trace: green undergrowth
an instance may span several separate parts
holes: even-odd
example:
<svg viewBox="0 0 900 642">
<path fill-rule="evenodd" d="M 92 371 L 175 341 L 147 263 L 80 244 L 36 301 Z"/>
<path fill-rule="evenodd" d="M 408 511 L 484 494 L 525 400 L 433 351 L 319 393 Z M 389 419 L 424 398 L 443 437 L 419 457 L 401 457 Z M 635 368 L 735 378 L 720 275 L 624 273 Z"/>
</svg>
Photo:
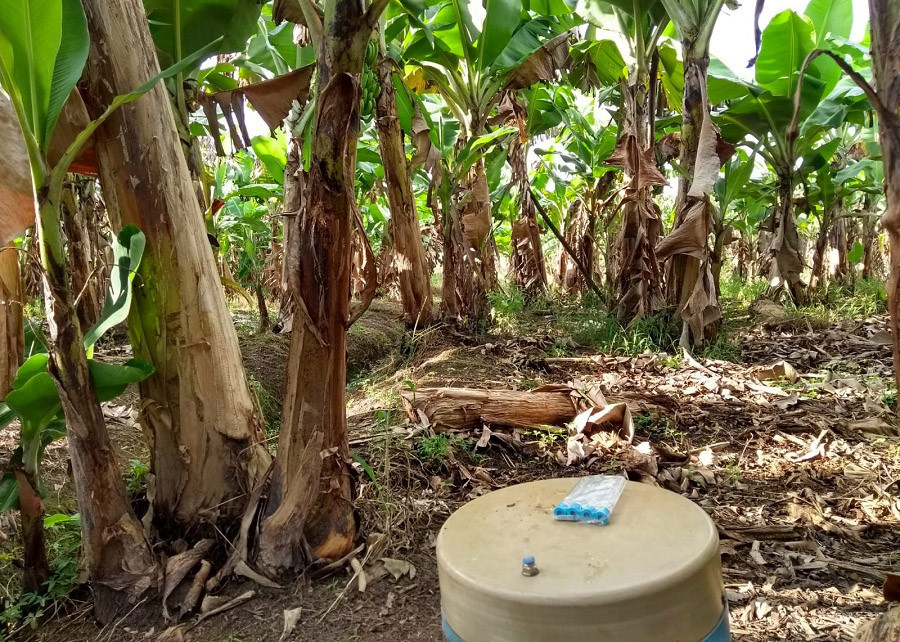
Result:
<svg viewBox="0 0 900 642">
<path fill-rule="evenodd" d="M 271 437 L 276 436 L 280 425 L 281 411 L 281 405 L 274 395 L 266 388 L 252 372 L 247 372 L 248 385 L 255 395 L 258 401 L 265 425 L 265 430 L 267 437 Z"/>
<path fill-rule="evenodd" d="M 577 354 L 584 347 L 601 354 L 636 356 L 649 352 L 680 355 L 681 320 L 670 310 L 663 310 L 641 316 L 628 323 L 621 323 L 597 297 L 590 294 L 580 297 L 552 295 L 542 296 L 528 302 L 516 288 L 508 287 L 503 291 L 491 295 L 494 331 L 520 336 L 533 335 L 537 329 L 558 337 L 548 351 L 551 356 L 567 356 Z M 728 308 L 715 340 L 700 350 L 699 355 L 706 358 L 733 361 L 740 360 L 740 346 L 735 337 L 739 327 L 731 321 L 732 313 Z M 759 288 L 755 284 L 742 289 L 732 284 L 731 291 L 748 303 Z"/>
<path fill-rule="evenodd" d="M 444 465 L 455 457 L 467 464 L 476 465 L 482 460 L 482 455 L 476 452 L 473 440 L 444 432 L 422 437 L 418 442 L 415 448 L 415 455 L 425 466 Z"/>
<path fill-rule="evenodd" d="M 858 280 L 851 284 L 829 283 L 817 290 L 810 293 L 809 301 L 802 305 L 786 304 L 785 309 L 788 318 L 808 320 L 812 325 L 825 325 L 839 321 L 864 319 L 879 314 L 885 314 L 887 310 L 887 296 L 883 283 L 867 280 Z"/>
<path fill-rule="evenodd" d="M 554 293 L 529 300 L 513 286 L 491 294 L 493 331 L 528 337 L 539 330 L 557 337 L 548 351 L 553 357 L 573 355 L 586 348 L 599 353 L 614 355 L 635 356 L 649 352 L 678 355 L 682 321 L 669 309 L 643 315 L 626 324 L 620 322 L 605 304 L 592 295 L 580 297 L 562 296 Z M 884 286 L 878 282 L 859 280 L 852 284 L 830 284 L 811 293 L 809 302 L 801 306 L 785 304 L 786 319 L 802 319 L 814 326 L 822 326 L 842 320 L 857 320 L 886 313 L 886 298 Z M 714 339 L 696 351 L 697 356 L 709 359 L 737 362 L 741 359 L 740 335 L 752 322 L 748 314 L 749 305 L 765 292 L 767 284 L 764 279 L 742 280 L 734 273 L 725 273 L 721 283 L 721 300 L 723 315 Z"/>
<path fill-rule="evenodd" d="M 724 308 L 746 308 L 761 295 L 765 292 L 768 284 L 765 279 L 759 278 L 748 280 L 743 280 L 734 272 L 723 273 L 720 282 L 720 298 Z"/>
<path fill-rule="evenodd" d="M 0 642 L 12 642 L 23 638 L 27 631 L 36 629 L 43 620 L 64 610 L 71 605 L 71 595 L 78 585 L 79 573 L 79 559 L 81 547 L 81 527 L 78 515 L 59 514 L 49 515 L 45 520 L 45 533 L 51 570 L 50 577 L 40 592 L 23 592 L 18 582 L 19 572 L 13 568 L 22 556 L 21 542 L 10 540 L 0 549 L 0 567 L 7 567 L 2 575 L 11 579 L 2 588 L 3 609 L 0 613 Z"/>
</svg>

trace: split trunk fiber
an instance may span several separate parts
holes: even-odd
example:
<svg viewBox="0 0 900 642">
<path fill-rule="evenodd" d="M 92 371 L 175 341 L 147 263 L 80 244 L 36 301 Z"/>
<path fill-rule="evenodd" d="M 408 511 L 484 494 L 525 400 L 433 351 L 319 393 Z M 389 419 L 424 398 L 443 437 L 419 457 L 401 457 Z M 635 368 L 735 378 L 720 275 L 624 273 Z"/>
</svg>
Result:
<svg viewBox="0 0 900 642">
<path fill-rule="evenodd" d="M 136 279 L 129 326 L 135 357 L 153 363 L 156 372 L 141 384 L 140 422 L 150 442 L 152 478 L 150 493 L 158 525 L 197 527 L 208 522 L 230 522 L 242 514 L 247 493 L 269 464 L 259 417 L 245 377 L 236 335 L 204 226 L 202 213 L 182 150 L 165 84 L 161 83 L 136 102 L 117 111 L 97 132 L 96 144 L 101 183 L 113 226 L 137 225 L 145 234 L 148 244 Z M 116 95 L 136 88 L 158 72 L 158 63 L 141 0 L 84 0 L 92 46 L 86 72 L 89 108 L 95 118 Z"/>
<path fill-rule="evenodd" d="M 547 279 L 545 263 L 541 244 L 540 231 L 536 218 L 534 201 L 531 192 L 527 163 L 527 143 L 516 137 L 511 144 L 509 158 L 513 181 L 519 184 L 519 215 L 511 224 L 511 267 L 517 287 L 529 298 L 533 298 L 543 293 L 547 287 Z"/>
<path fill-rule="evenodd" d="M 19 266 L 19 252 L 15 246 L 11 245 L 0 249 L 0 337 L 2 337 L 2 353 L 0 353 L 0 400 L 5 399 L 24 356 L 24 309 L 22 284 Z"/>
<path fill-rule="evenodd" d="M 626 106 L 624 132 L 607 163 L 623 166 L 630 179 L 622 204 L 622 223 L 618 244 L 619 262 L 616 280 L 617 301 L 616 314 L 622 320 L 627 321 L 660 308 L 663 302 L 662 277 L 655 249 L 662 227 L 659 208 L 653 200 L 652 193 L 653 186 L 666 184 L 666 180 L 656 167 L 653 149 L 648 143 L 647 83 L 648 79 L 646 71 L 635 70 L 624 91 Z"/>
<path fill-rule="evenodd" d="M 793 300 L 801 304 L 805 299 L 805 287 L 801 277 L 804 268 L 802 256 L 800 252 L 800 238 L 793 206 L 793 180 L 790 175 L 779 176 L 777 206 L 774 212 L 774 228 L 769 247 L 769 253 L 771 257 L 769 278 L 775 292 L 783 288 L 787 290 Z"/>
<path fill-rule="evenodd" d="M 429 275 L 412 186 L 410 168 L 404 147 L 403 134 L 397 115 L 397 106 L 393 81 L 394 63 L 390 57 L 381 55 L 377 64 L 377 74 L 382 89 L 376 103 L 376 125 L 381 156 L 384 167 L 388 198 L 391 212 L 390 227 L 402 305 L 404 321 L 409 325 L 422 326 L 431 323 L 433 306 Z"/>
</svg>

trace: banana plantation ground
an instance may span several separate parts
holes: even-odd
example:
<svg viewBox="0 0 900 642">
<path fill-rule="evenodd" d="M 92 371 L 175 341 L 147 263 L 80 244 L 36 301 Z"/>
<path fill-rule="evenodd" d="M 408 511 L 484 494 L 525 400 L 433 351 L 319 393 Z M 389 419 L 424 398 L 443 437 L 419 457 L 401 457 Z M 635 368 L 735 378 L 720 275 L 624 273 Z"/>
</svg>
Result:
<svg viewBox="0 0 900 642">
<path fill-rule="evenodd" d="M 881 585 L 887 572 L 900 568 L 897 547 L 900 447 L 893 408 L 890 339 L 881 291 L 863 281 L 854 292 L 832 291 L 822 304 L 789 310 L 763 299 L 753 301 L 749 288 L 727 287 L 727 316 L 718 341 L 695 359 L 678 355 L 677 325 L 655 316 L 620 334 L 599 307 L 586 302 L 538 300 L 525 306 L 517 296 L 495 297 L 492 330 L 476 337 L 440 324 L 409 335 L 402 329 L 399 303 L 379 299 L 351 332 L 348 412 L 361 546 L 342 563 L 312 567 L 285 591 L 234 578 L 208 613 L 167 632 L 158 609 L 143 613 L 140 604 L 130 616 L 100 629 L 92 620 L 86 595 L 75 594 L 44 606 L 51 621 L 34 634 L 24 625 L 13 639 L 68 640 L 181 640 L 212 642 L 291 640 L 440 640 L 439 596 L 433 545 L 439 526 L 460 504 L 496 488 L 540 478 L 626 471 L 630 477 L 690 496 L 714 518 L 719 530 L 725 582 L 735 641 L 850 640 L 858 624 L 884 611 Z M 634 435 L 583 435 L 580 449 L 565 429 L 516 430 L 488 424 L 466 431 L 436 433 L 423 412 L 410 421 L 401 398 L 434 386 L 526 391 L 550 384 L 568 384 L 578 394 L 602 395 L 610 402 L 626 402 L 633 419 Z M 288 337 L 256 332 L 256 319 L 243 310 L 234 310 L 245 362 L 270 425 L 277 426 Z M 134 395 L 103 407 L 136 506 L 146 501 L 147 451 L 135 420 Z M 46 462 L 48 514 L 74 510 L 65 446 L 53 445 Z M 72 568 L 53 577 L 77 579 L 71 548 L 78 546 L 77 527 L 63 522 L 49 526 L 51 554 Z M 13 517 L 6 516 L 3 583 L 14 594 L 17 552 Z M 108 359 L 126 358 L 126 338 L 120 333 L 99 350 Z M 177 612 L 181 595 L 169 597 L 167 607 Z"/>
</svg>

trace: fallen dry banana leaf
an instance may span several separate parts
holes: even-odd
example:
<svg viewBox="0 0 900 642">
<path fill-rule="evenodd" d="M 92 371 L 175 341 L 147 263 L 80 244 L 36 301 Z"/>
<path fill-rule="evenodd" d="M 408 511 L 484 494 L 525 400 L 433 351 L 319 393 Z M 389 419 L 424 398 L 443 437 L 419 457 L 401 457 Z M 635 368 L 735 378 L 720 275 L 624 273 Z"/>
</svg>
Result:
<svg viewBox="0 0 900 642">
<path fill-rule="evenodd" d="M 226 600 L 225 603 L 215 606 L 202 613 L 195 624 L 198 624 L 208 618 L 234 608 L 254 598 L 256 594 L 252 589 L 230 600 Z M 207 598 L 204 598 L 203 607 L 207 606 Z"/>
</svg>

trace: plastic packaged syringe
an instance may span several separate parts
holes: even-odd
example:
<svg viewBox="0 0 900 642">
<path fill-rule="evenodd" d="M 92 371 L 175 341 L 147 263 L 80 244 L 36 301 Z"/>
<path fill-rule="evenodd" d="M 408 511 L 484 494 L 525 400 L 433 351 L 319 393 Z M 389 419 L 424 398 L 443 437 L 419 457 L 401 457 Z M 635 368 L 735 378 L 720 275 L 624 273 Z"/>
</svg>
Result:
<svg viewBox="0 0 900 642">
<path fill-rule="evenodd" d="M 626 479 L 621 476 L 597 475 L 582 478 L 562 501 L 553 508 L 553 519 L 604 525 L 608 524 L 612 512 L 625 487 Z"/>
</svg>

